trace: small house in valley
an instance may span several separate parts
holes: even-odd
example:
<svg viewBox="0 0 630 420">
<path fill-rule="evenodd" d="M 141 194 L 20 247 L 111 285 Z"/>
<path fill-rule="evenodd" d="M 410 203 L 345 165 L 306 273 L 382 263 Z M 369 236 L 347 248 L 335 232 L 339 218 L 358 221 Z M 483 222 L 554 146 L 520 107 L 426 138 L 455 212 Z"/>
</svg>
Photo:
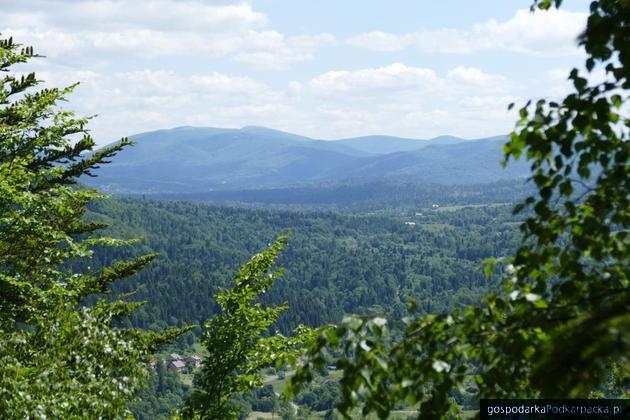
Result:
<svg viewBox="0 0 630 420">
<path fill-rule="evenodd" d="M 194 369 L 199 368 L 201 365 L 201 359 L 198 355 L 194 355 L 187 357 L 185 360 L 187 367 Z"/>
<path fill-rule="evenodd" d="M 183 357 L 177 353 L 171 353 L 170 355 L 169 353 L 168 360 L 169 362 L 176 361 L 183 361 Z"/>
<path fill-rule="evenodd" d="M 181 360 L 172 360 L 174 361 L 170 361 L 167 368 L 175 370 L 179 372 L 183 371 L 186 367 L 186 364 Z"/>
</svg>

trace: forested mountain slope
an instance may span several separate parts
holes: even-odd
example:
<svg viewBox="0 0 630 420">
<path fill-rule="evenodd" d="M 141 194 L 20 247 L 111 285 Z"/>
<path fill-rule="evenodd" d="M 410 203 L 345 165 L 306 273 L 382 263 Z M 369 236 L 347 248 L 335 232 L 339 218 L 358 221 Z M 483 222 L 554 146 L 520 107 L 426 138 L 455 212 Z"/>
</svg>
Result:
<svg viewBox="0 0 630 420">
<path fill-rule="evenodd" d="M 368 178 L 415 182 L 426 182 L 445 185 L 490 183 L 503 179 L 513 179 L 527 176 L 527 168 L 519 163 L 504 171 L 500 164 L 505 138 L 499 137 L 470 141 L 445 136 L 430 140 L 414 140 L 380 136 L 334 141 L 324 141 L 259 127 L 246 127 L 239 129 L 181 127 L 173 129 L 150 132 L 131 136 L 136 146 L 122 152 L 109 164 L 102 167 L 90 183 L 102 190 L 120 193 L 194 193 L 222 190 L 273 188 L 360 180 Z"/>
<path fill-rule="evenodd" d="M 506 140 L 503 136 L 486 139 L 462 142 L 454 144 L 447 144 L 429 145 L 420 149 L 411 151 L 394 153 L 372 157 L 358 158 L 348 165 L 332 170 L 326 177 L 333 179 L 356 178 L 365 177 L 401 179 L 409 181 L 450 185 L 467 184 L 480 184 L 494 182 L 501 180 L 513 180 L 524 176 L 528 173 L 526 164 L 518 163 L 505 168 L 501 167 L 500 163 L 503 157 L 502 152 L 502 146 Z"/>
<path fill-rule="evenodd" d="M 265 185 L 288 184 L 316 178 L 319 174 L 348 163 L 357 157 L 368 154 L 334 142 L 318 141 L 299 136 L 267 129 L 248 127 L 239 130 L 231 129 L 180 127 L 169 130 L 162 130 L 130 136 L 136 146 L 119 154 L 112 163 L 101 168 L 93 183 L 104 189 L 119 192 L 155 192 L 198 191 L 242 185 Z"/>
<path fill-rule="evenodd" d="M 416 150 L 432 145 L 445 144 L 454 144 L 467 141 L 464 139 L 452 136 L 441 136 L 426 140 L 403 138 L 391 136 L 375 135 L 337 140 L 337 143 L 343 144 L 368 153 L 377 154 L 384 154 Z"/>
<path fill-rule="evenodd" d="M 315 325 L 337 320 L 347 313 L 386 313 L 401 316 L 410 298 L 416 299 L 424 312 L 439 312 L 461 302 L 474 302 L 489 286 L 480 269 L 483 258 L 507 254 L 514 247 L 516 230 L 512 222 L 508 206 L 426 209 L 426 214 L 392 218 L 345 215 L 319 212 L 271 211 L 212 206 L 198 204 L 125 199 L 101 202 L 93 206 L 94 218 L 111 222 L 110 233 L 127 237 L 139 236 L 144 240 L 134 249 L 104 249 L 97 252 L 96 261 L 105 262 L 115 257 L 149 251 L 161 252 L 162 256 L 133 278 L 115 288 L 122 292 L 135 291 L 134 299 L 149 301 L 146 305 L 134 313 L 130 321 L 141 327 L 203 322 L 216 308 L 212 298 L 218 287 L 228 285 L 239 268 L 254 253 L 258 252 L 278 234 L 288 229 L 294 231 L 288 247 L 279 261 L 286 269 L 285 279 L 278 282 L 268 296 L 268 302 L 289 304 L 289 310 L 281 319 L 279 327 L 285 331 L 300 323 Z"/>
<path fill-rule="evenodd" d="M 503 181 L 479 185 L 446 185 L 383 180 L 367 178 L 356 182 L 334 183 L 300 187 L 246 189 L 242 190 L 222 190 L 193 193 L 172 193 L 144 195 L 145 198 L 226 204 L 243 204 L 266 208 L 298 209 L 302 210 L 325 209 L 356 213 L 398 214 L 402 211 L 410 211 L 435 204 L 442 206 L 449 205 L 481 205 L 491 203 L 514 203 L 526 195 L 532 189 L 532 185 L 519 180 Z"/>
</svg>

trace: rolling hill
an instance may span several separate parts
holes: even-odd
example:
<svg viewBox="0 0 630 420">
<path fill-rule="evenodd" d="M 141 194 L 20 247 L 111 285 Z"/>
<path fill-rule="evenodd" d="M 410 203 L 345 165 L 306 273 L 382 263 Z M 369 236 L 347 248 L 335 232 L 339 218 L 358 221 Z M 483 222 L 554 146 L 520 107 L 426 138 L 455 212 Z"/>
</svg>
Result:
<svg viewBox="0 0 630 420">
<path fill-rule="evenodd" d="M 502 137 L 469 141 L 449 136 L 444 136 L 429 140 L 418 140 L 384 136 L 372 136 L 334 141 L 324 141 L 261 127 L 246 127 L 238 129 L 179 127 L 138 134 L 130 137 L 136 144 L 120 153 L 111 163 L 102 167 L 91 183 L 104 191 L 119 193 L 171 193 L 301 186 L 352 180 L 389 179 L 442 184 L 478 184 L 522 177 L 528 173 L 525 165 L 512 165 L 505 171 L 500 166 Z"/>
<path fill-rule="evenodd" d="M 457 184 L 480 184 L 523 177 L 528 173 L 526 165 L 522 162 L 512 163 L 507 168 L 502 168 L 500 164 L 502 157 L 502 146 L 505 141 L 505 137 L 492 137 L 487 139 L 464 141 L 453 144 L 430 144 L 416 150 L 355 159 L 350 165 L 342 168 L 337 168 L 326 175 L 331 178 L 353 178 L 369 176 L 375 178 L 393 178 L 450 185 Z"/>
<path fill-rule="evenodd" d="M 454 144 L 467 141 L 464 139 L 452 136 L 441 136 L 428 140 L 422 140 L 379 135 L 373 135 L 371 136 L 366 136 L 339 140 L 335 142 L 372 154 L 384 154 L 417 150 L 431 145 L 442 144 Z"/>
</svg>

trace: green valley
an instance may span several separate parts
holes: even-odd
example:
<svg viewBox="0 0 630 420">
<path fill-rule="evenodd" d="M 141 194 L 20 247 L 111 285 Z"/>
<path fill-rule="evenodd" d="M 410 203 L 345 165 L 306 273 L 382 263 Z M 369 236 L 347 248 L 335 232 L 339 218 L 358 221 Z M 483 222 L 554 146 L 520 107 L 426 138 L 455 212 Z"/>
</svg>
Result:
<svg viewBox="0 0 630 420">
<path fill-rule="evenodd" d="M 103 234 L 129 238 L 142 238 L 136 246 L 121 248 L 98 248 L 90 262 L 93 269 L 112 260 L 129 257 L 150 250 L 160 253 L 159 257 L 143 271 L 113 287 L 114 292 L 147 302 L 122 322 L 128 326 L 152 329 L 201 323 L 218 311 L 213 296 L 221 287 L 228 287 L 240 266 L 279 234 L 290 230 L 292 234 L 288 246 L 279 257 L 278 264 L 285 268 L 285 274 L 263 298 L 265 304 L 288 304 L 288 309 L 274 326 L 286 334 L 301 323 L 316 327 L 327 323 L 338 322 L 347 314 L 382 315 L 398 320 L 407 314 L 408 304 L 413 300 L 422 313 L 441 313 L 466 304 L 473 304 L 498 285 L 484 277 L 482 266 L 484 259 L 509 255 L 517 244 L 518 232 L 510 203 L 500 203 L 448 206 L 428 205 L 440 197 L 431 193 L 424 205 L 383 208 L 380 213 L 321 210 L 300 208 L 271 210 L 240 206 L 220 206 L 198 202 L 113 199 L 92 203 L 90 219 L 110 224 Z M 163 390 L 158 393 L 158 382 L 153 382 L 133 410 L 141 419 L 166 414 L 189 392 L 190 379 L 163 367 Z M 168 351 L 201 354 L 196 346 L 198 331 L 184 336 L 161 356 L 165 362 Z M 313 396 L 296 399 L 296 403 L 304 410 L 326 413 L 336 399 L 331 397 L 326 404 Z M 263 412 L 255 395 L 238 403 L 243 409 Z M 491 197 L 495 190 L 491 187 L 457 188 L 460 195 L 483 191 Z M 329 379 L 321 390 L 315 384 L 310 392 L 316 395 L 336 384 Z M 275 379 L 270 384 L 284 383 L 284 379 Z M 272 397 L 277 404 L 281 403 L 280 397 Z"/>
<path fill-rule="evenodd" d="M 393 217 L 327 212 L 275 211 L 188 203 L 124 199 L 101 202 L 93 206 L 96 219 L 109 221 L 112 225 L 106 233 L 124 237 L 140 237 L 143 241 L 134 249 L 100 249 L 93 262 L 104 262 L 150 250 L 162 254 L 147 269 L 117 286 L 116 291 L 124 293 L 134 291 L 134 299 L 149 301 L 133 314 L 129 322 L 142 328 L 200 322 L 214 312 L 213 293 L 229 283 L 242 263 L 281 233 L 291 229 L 293 234 L 278 263 L 286 269 L 285 278 L 270 291 L 268 297 L 270 303 L 288 302 L 290 308 L 278 324 L 282 331 L 288 331 L 299 322 L 314 326 L 339 320 L 347 313 L 380 313 L 402 316 L 410 299 L 415 299 L 425 312 L 442 312 L 460 304 L 473 302 L 488 290 L 489 284 L 482 272 L 481 262 L 486 258 L 507 255 L 515 246 L 517 235 L 509 205 L 468 207 L 446 212 L 420 208 L 408 215 Z"/>
</svg>

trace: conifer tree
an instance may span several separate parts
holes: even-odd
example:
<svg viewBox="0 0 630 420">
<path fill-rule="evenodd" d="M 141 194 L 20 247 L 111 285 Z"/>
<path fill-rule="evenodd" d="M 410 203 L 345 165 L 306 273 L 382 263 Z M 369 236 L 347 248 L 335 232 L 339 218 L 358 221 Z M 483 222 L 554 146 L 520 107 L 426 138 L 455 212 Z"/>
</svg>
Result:
<svg viewBox="0 0 630 420">
<path fill-rule="evenodd" d="M 179 335 L 182 329 L 157 333 L 116 327 L 116 321 L 142 304 L 101 298 L 91 305 L 84 304 L 86 296 L 106 293 L 113 282 L 135 273 L 155 258 L 156 254 L 144 255 L 132 260 L 117 262 L 100 270 L 76 270 L 71 262 L 92 256 L 94 246 L 122 246 L 131 242 L 99 236 L 96 232 L 105 225 L 86 221 L 86 204 L 104 196 L 77 184 L 77 177 L 94 175 L 92 171 L 131 143 L 125 139 L 112 146 L 93 151 L 95 144 L 86 127 L 89 118 L 79 118 L 58 105 L 77 87 L 37 89 L 39 82 L 34 73 L 18 75 L 11 67 L 36 57 L 31 47 L 23 47 L 9 38 L 0 40 L 0 376 L 0 418 L 109 418 L 122 416 L 146 374 L 145 358 L 163 342 Z"/>
</svg>

